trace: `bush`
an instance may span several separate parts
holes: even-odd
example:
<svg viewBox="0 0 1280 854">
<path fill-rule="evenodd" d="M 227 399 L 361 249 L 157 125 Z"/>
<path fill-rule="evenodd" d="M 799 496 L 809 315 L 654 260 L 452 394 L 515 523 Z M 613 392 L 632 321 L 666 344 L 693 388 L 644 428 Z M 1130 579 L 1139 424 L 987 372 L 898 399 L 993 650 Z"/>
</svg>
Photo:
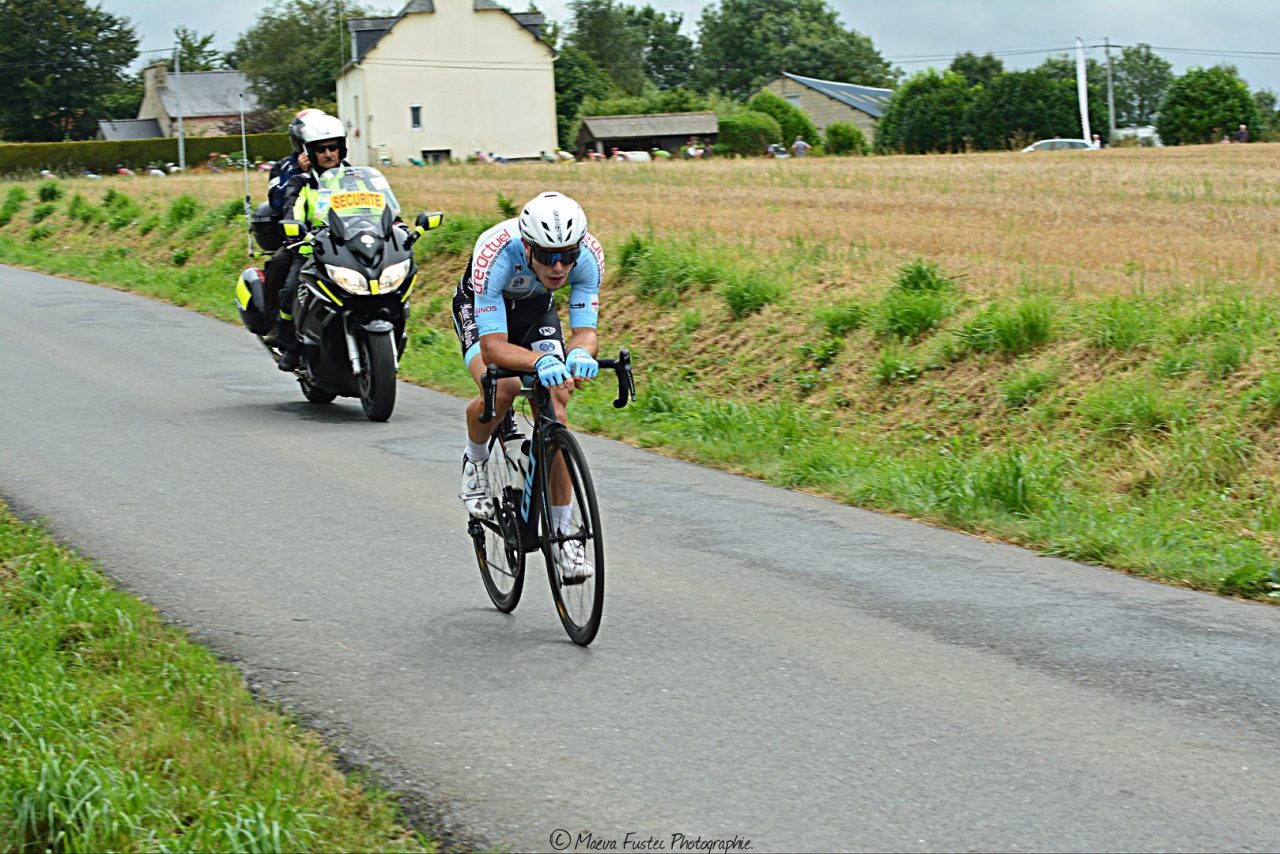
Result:
<svg viewBox="0 0 1280 854">
<path fill-rule="evenodd" d="M 63 189 L 59 182 L 54 180 L 48 180 L 40 184 L 37 191 L 38 197 L 41 202 L 49 202 L 56 201 L 63 196 Z"/>
<path fill-rule="evenodd" d="M 829 153 L 835 155 L 866 155 L 869 151 L 869 146 L 861 130 L 857 126 L 850 123 L 836 122 L 828 126 L 826 130 L 826 148 Z"/>
<path fill-rule="evenodd" d="M 806 114 L 771 91 L 765 90 L 760 92 L 747 102 L 747 109 L 772 116 L 778 123 L 781 130 L 781 136 L 777 141 L 788 147 L 797 135 L 814 145 L 820 144 L 821 140 L 817 130 Z"/>
<path fill-rule="evenodd" d="M 768 145 L 782 141 L 782 131 L 778 121 L 768 114 L 748 110 L 720 119 L 717 151 L 748 156 L 760 156 L 766 152 Z"/>
</svg>

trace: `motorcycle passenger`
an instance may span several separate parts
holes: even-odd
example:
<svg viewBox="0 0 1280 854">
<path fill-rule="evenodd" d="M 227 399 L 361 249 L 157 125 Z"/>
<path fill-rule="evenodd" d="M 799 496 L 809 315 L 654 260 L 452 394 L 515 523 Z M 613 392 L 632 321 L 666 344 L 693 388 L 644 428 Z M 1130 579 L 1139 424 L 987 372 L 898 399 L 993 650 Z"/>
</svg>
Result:
<svg viewBox="0 0 1280 854">
<path fill-rule="evenodd" d="M 544 192 L 525 204 L 519 217 L 501 222 L 480 235 L 453 299 L 453 316 L 465 363 L 478 387 L 488 365 L 534 374 L 550 390 L 558 419 L 567 424 L 566 404 L 575 386 L 596 377 L 598 294 L 604 271 L 604 252 L 598 240 L 587 231 L 587 215 L 575 201 L 557 192 Z M 495 512 L 488 479 L 489 440 L 493 424 L 500 423 L 521 385 L 517 378 L 499 381 L 496 399 L 496 420 L 487 426 L 480 423 L 484 400 L 478 395 L 466 408 L 467 432 L 460 496 L 470 515 L 486 518 Z M 580 543 L 572 539 L 556 547 L 556 565 L 567 582 L 584 580 L 590 574 Z M 570 523 L 572 490 L 563 466 L 552 484 L 552 516 L 559 530 L 567 531 Z M 553 296 L 567 285 L 571 336 L 566 344 Z"/>
<path fill-rule="evenodd" d="M 304 148 L 301 132 L 306 120 L 324 115 L 322 110 L 309 108 L 299 111 L 291 121 L 288 130 L 292 153 L 274 164 L 269 174 L 268 189 L 268 202 L 277 221 L 285 216 L 285 191 L 291 179 L 296 175 L 310 171 L 310 159 Z M 292 251 L 285 246 L 280 246 L 266 265 L 265 276 L 266 291 L 275 299 L 283 290 L 292 259 Z M 265 339 L 268 344 L 276 344 L 281 338 L 281 320 L 277 316 L 277 325 Z"/>
<path fill-rule="evenodd" d="M 318 224 L 319 176 L 326 171 L 346 164 L 347 147 L 345 130 L 339 118 L 322 113 L 302 118 L 298 133 L 302 143 L 302 154 L 307 157 L 309 168 L 292 176 L 284 187 L 282 203 L 287 217 L 305 222 Z M 277 344 L 283 353 L 278 365 L 281 371 L 294 371 L 301 361 L 302 345 L 296 334 L 292 317 L 293 300 L 297 290 L 300 270 L 310 254 L 310 247 L 304 245 L 295 250 L 289 250 L 290 258 L 284 282 L 279 295 L 279 325 L 277 331 Z"/>
</svg>

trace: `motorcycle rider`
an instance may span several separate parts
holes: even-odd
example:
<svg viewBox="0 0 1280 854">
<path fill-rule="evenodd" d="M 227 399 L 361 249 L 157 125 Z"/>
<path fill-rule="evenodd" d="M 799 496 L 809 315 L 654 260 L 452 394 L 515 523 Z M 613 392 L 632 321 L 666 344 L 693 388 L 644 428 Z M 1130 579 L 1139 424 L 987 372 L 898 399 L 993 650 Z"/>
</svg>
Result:
<svg viewBox="0 0 1280 854">
<path fill-rule="evenodd" d="M 289 124 L 288 131 L 292 152 L 289 156 L 276 162 L 269 173 L 268 192 L 268 202 L 276 219 L 283 218 L 286 214 L 284 194 L 290 180 L 296 175 L 310 171 L 310 157 L 305 151 L 301 131 L 308 118 L 317 118 L 325 113 L 320 109 L 308 108 L 298 112 Z M 282 245 L 274 254 L 266 266 L 265 279 L 267 294 L 276 299 L 282 293 L 292 259 L 293 251 Z M 282 320 L 277 316 L 277 325 L 265 338 L 266 343 L 274 345 L 281 340 Z"/>
<path fill-rule="evenodd" d="M 576 385 L 590 381 L 596 374 L 598 295 L 604 269 L 604 252 L 598 240 L 587 231 L 587 216 L 577 202 L 557 192 L 544 192 L 528 202 L 518 217 L 501 222 L 480 235 L 452 302 L 455 327 L 467 368 L 479 387 L 488 364 L 537 375 L 541 383 L 549 388 L 558 419 L 567 424 L 566 404 Z M 484 401 L 477 395 L 466 408 L 467 432 L 460 497 L 471 516 L 490 517 L 494 509 L 487 471 L 491 426 L 479 423 Z M 590 573 L 579 542 L 570 541 L 558 546 L 554 558 L 566 583 L 585 581 Z M 571 490 L 566 476 L 552 486 L 553 520 L 562 531 L 569 523 Z M 501 421 L 521 384 L 519 379 L 500 380 L 496 398 L 496 423 Z M 570 334 L 567 346 L 553 295 L 562 289 L 568 293 Z"/>
<path fill-rule="evenodd" d="M 319 176 L 327 170 L 346 164 L 347 149 L 345 128 L 339 118 L 317 111 L 319 115 L 300 116 L 298 132 L 302 150 L 298 160 L 305 156 L 308 168 L 291 176 L 282 192 L 282 205 L 286 217 L 311 224 L 313 220 L 318 224 Z M 277 329 L 277 344 L 283 353 L 277 367 L 282 371 L 292 372 L 301 361 L 302 345 L 296 334 L 292 313 L 301 268 L 311 253 L 310 247 L 304 244 L 298 248 L 287 250 L 289 257 L 285 279 L 279 295 L 279 325 Z"/>
</svg>

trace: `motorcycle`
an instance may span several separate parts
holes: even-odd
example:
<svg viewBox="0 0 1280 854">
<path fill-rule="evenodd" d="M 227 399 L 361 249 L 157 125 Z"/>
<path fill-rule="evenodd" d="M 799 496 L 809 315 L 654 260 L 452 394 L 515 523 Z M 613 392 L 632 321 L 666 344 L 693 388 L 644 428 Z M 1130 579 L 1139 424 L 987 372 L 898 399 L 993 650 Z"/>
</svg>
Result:
<svg viewBox="0 0 1280 854">
<path fill-rule="evenodd" d="M 290 239 L 292 248 L 309 245 L 313 253 L 301 269 L 292 315 L 304 351 L 295 373 L 304 396 L 313 404 L 328 404 L 339 396 L 359 398 L 366 416 L 373 421 L 387 421 L 395 407 L 397 367 L 407 344 L 406 323 L 417 272 L 412 253 L 413 243 L 444 220 L 440 212 L 419 213 L 413 231 L 395 221 L 397 205 L 385 178 L 375 168 L 337 167 L 322 174 L 317 213 L 325 222 L 313 227 L 296 220 L 280 220 L 274 232 L 270 224 L 269 206 L 260 206 L 253 219 L 255 237 L 266 252 Z M 266 338 L 275 325 L 276 294 L 268 294 L 263 269 L 245 269 L 236 285 L 236 303 L 243 325 L 258 337 L 277 363 L 282 355 L 278 345 Z"/>
</svg>

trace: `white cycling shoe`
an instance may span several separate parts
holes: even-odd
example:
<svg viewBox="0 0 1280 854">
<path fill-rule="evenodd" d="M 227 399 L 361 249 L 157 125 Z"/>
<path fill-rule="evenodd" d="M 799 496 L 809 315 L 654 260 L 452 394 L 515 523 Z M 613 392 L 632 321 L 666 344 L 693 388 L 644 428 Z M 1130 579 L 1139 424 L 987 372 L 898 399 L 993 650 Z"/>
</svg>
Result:
<svg viewBox="0 0 1280 854">
<path fill-rule="evenodd" d="M 494 501 L 491 495 L 486 461 L 474 461 L 464 455 L 460 497 L 469 514 L 477 518 L 492 518 L 494 511 Z"/>
<path fill-rule="evenodd" d="M 582 543 L 575 539 L 553 544 L 553 558 L 563 584 L 570 585 L 583 583 L 594 576 L 594 569 L 587 564 L 585 550 Z"/>
</svg>

